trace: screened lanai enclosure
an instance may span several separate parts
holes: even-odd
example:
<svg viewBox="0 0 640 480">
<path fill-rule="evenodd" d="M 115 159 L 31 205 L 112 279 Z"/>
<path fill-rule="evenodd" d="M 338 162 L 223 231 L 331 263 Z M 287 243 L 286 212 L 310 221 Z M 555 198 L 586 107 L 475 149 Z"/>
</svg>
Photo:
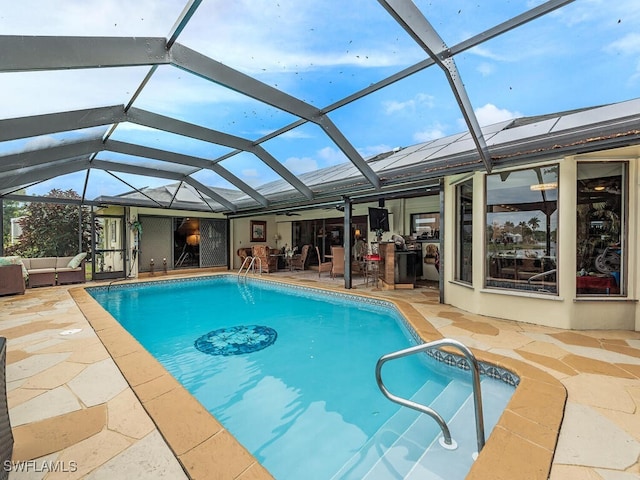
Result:
<svg viewBox="0 0 640 480">
<path fill-rule="evenodd" d="M 577 16 L 586 2 L 548 1 L 527 10 L 528 2 L 506 2 L 500 10 L 467 2 L 449 2 L 449 6 L 399 1 L 315 2 L 302 8 L 295 2 L 234 3 L 207 1 L 170 1 L 136 4 L 103 1 L 88 21 L 77 21 L 83 8 L 50 4 L 51 12 L 24 2 L 3 14 L 0 68 L 5 96 L 0 132 L 3 158 L 0 191 L 4 198 L 44 195 L 57 183 L 76 190 L 85 204 L 118 203 L 181 208 L 178 198 L 153 198 L 149 188 L 175 183 L 192 186 L 201 198 L 197 209 L 228 213 L 276 208 L 351 195 L 373 194 L 431 181 L 448 169 L 491 169 L 496 162 L 486 141 L 491 132 L 481 130 L 474 108 L 487 100 L 479 91 L 488 85 L 465 82 L 465 71 L 477 65 L 482 49 L 504 52 L 513 41 L 528 38 L 525 48 L 540 47 L 551 31 L 566 28 L 558 18 L 565 8 Z M 395 107 L 380 93 L 388 90 L 414 100 L 414 114 L 429 122 L 429 103 L 440 97 L 461 120 L 458 134 L 413 156 L 408 152 L 394 162 L 370 164 L 372 156 L 419 143 L 399 135 L 392 119 L 379 120 Z M 313 160 L 315 150 L 334 157 L 325 164 L 342 164 L 343 168 L 301 178 L 296 161 Z M 468 151 L 467 157 L 448 161 L 455 152 Z M 532 71 L 534 66 L 521 62 L 512 67 Z M 379 151 L 363 148 L 375 142 Z M 49 12 L 57 21 L 43 21 Z M 421 91 L 430 97 L 420 104 Z M 228 18 L 243 20 L 227 26 Z M 410 176 L 401 172 L 413 168 Z"/>
<path fill-rule="evenodd" d="M 588 108 L 634 98 L 628 89 L 613 89 L 596 79 L 605 77 L 620 39 L 635 32 L 639 9 L 626 1 L 600 9 L 594 21 L 592 2 L 567 0 L 491 2 L 437 2 L 397 0 L 239 2 L 166 0 L 155 2 L 45 2 L 24 0 L 4 9 L 0 22 L 0 83 L 4 97 L 0 117 L 0 199 L 3 203 L 3 247 L 10 241 L 9 226 L 16 202 L 55 201 L 57 191 L 75 193 L 61 201 L 107 215 L 106 207 L 132 207 L 179 211 L 156 221 L 150 228 L 171 230 L 164 252 L 174 265 L 200 261 L 205 245 L 170 241 L 178 237 L 175 223 L 192 212 L 207 212 L 223 219 L 290 212 L 437 191 L 446 175 L 497 169 L 605 146 L 627 145 L 637 134 L 637 104 L 615 107 L 591 116 Z M 565 68 L 567 58 L 577 59 L 597 84 L 586 99 L 569 98 L 586 74 Z M 228 241 L 228 229 L 215 225 L 217 246 Z M 602 30 L 592 36 L 592 22 L 616 25 L 617 31 Z M 215 251 L 210 263 L 228 262 L 228 252 Z"/>
</svg>

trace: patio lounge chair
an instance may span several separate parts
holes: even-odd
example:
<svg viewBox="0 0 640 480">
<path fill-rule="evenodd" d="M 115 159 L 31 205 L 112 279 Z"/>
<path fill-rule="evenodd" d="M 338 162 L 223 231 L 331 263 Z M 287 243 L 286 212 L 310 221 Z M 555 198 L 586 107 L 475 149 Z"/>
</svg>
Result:
<svg viewBox="0 0 640 480">
<path fill-rule="evenodd" d="M 294 269 L 301 270 L 305 270 L 306 261 L 310 247 L 308 244 L 303 246 L 300 254 L 294 254 L 291 259 L 291 269 L 294 270 Z"/>
<path fill-rule="evenodd" d="M 260 264 L 262 272 L 267 273 L 271 273 L 277 271 L 277 256 L 271 255 L 271 249 L 266 245 L 254 245 L 252 248 L 252 256 L 260 259 L 259 266 Z M 256 267 L 258 264 L 256 262 Z"/>
</svg>

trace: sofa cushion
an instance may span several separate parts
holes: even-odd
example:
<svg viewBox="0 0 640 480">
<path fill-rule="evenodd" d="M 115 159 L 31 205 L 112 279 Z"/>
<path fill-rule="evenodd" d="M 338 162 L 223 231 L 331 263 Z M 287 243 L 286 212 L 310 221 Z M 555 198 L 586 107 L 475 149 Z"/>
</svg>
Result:
<svg viewBox="0 0 640 480">
<path fill-rule="evenodd" d="M 22 269 L 22 276 L 26 281 L 28 277 L 28 272 L 23 260 L 20 256 L 7 256 L 5 257 L 0 257 L 0 266 L 11 265 L 20 265 Z"/>
<path fill-rule="evenodd" d="M 72 256 L 67 256 L 63 257 L 57 257 L 56 260 L 56 268 L 58 269 L 62 267 L 68 267 L 69 262 L 75 257 Z"/>
<path fill-rule="evenodd" d="M 82 252 L 75 256 L 70 260 L 66 266 L 70 268 L 75 268 L 79 267 L 82 261 L 86 258 L 87 254 L 86 252 Z"/>
<path fill-rule="evenodd" d="M 71 268 L 64 266 L 66 267 L 58 267 L 56 268 L 56 272 L 60 273 L 61 272 L 71 272 L 80 271 L 81 269 L 80 267 L 72 268 Z"/>
<path fill-rule="evenodd" d="M 57 269 L 53 268 L 40 268 L 36 269 L 32 268 L 29 271 L 29 275 L 34 276 L 40 274 L 44 274 L 55 273 Z"/>
<path fill-rule="evenodd" d="M 29 270 L 44 269 L 55 269 L 56 265 L 56 257 L 44 257 L 40 258 L 30 258 L 30 266 Z"/>
</svg>

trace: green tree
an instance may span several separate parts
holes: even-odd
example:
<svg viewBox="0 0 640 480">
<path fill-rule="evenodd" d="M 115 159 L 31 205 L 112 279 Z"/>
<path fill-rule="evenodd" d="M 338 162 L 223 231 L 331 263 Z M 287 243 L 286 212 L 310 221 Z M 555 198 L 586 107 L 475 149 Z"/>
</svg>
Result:
<svg viewBox="0 0 640 480">
<path fill-rule="evenodd" d="M 528 224 L 524 221 L 520 221 L 518 225 L 518 226 L 520 229 L 520 233 L 524 236 L 527 232 L 529 229 Z"/>
<path fill-rule="evenodd" d="M 505 221 L 504 226 L 504 231 L 508 233 L 512 233 L 514 229 L 515 226 L 513 222 L 511 221 Z"/>
<path fill-rule="evenodd" d="M 527 223 L 530 225 L 532 230 L 534 231 L 538 228 L 540 224 L 540 219 L 539 221 L 538 217 L 532 217 Z"/>
<path fill-rule="evenodd" d="M 23 217 L 19 223 L 22 229 L 22 234 L 17 245 L 9 247 L 10 253 L 27 257 L 64 256 L 74 255 L 80 251 L 89 251 L 91 235 L 91 217 L 89 209 L 85 207 L 80 208 L 75 204 L 31 202 L 24 208 Z M 45 196 L 62 199 L 80 199 L 79 195 L 73 190 L 62 191 L 54 188 Z M 78 246 L 79 236 L 78 231 L 80 210 L 82 210 L 82 244 Z"/>
</svg>

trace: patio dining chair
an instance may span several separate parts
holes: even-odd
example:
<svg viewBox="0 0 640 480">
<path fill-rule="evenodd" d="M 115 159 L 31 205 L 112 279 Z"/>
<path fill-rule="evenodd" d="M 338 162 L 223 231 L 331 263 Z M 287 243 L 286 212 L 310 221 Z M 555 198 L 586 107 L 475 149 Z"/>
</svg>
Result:
<svg viewBox="0 0 640 480">
<path fill-rule="evenodd" d="M 335 247 L 331 247 L 332 260 L 331 277 L 333 278 L 337 275 L 344 275 L 345 272 L 344 267 L 345 258 L 344 260 L 344 247 Z"/>
<path fill-rule="evenodd" d="M 321 258 L 320 252 L 318 247 L 316 246 L 315 248 L 318 260 L 318 276 L 320 277 L 322 272 L 331 272 L 332 266 L 332 262 L 330 261 L 322 261 Z"/>
</svg>

